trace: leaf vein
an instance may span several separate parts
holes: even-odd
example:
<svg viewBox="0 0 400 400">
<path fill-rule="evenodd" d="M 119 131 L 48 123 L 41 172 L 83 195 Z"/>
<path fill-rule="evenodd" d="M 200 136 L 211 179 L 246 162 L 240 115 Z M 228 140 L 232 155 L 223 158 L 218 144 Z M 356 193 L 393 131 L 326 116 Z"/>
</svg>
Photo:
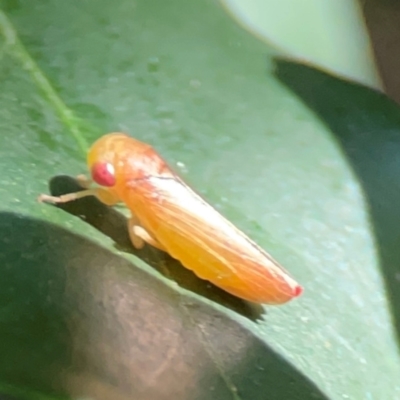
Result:
<svg viewBox="0 0 400 400">
<path fill-rule="evenodd" d="M 54 88 L 41 69 L 31 56 L 19 38 L 17 33 L 12 23 L 4 12 L 0 8 L 0 31 L 5 39 L 6 46 L 12 50 L 12 55 L 20 62 L 22 66 L 31 76 L 36 85 L 40 88 L 50 104 L 54 107 L 58 116 L 64 125 L 68 127 L 69 131 L 76 141 L 81 151 L 86 154 L 88 147 L 87 141 L 82 134 L 79 128 L 78 119 L 73 112 L 64 102 Z"/>
</svg>

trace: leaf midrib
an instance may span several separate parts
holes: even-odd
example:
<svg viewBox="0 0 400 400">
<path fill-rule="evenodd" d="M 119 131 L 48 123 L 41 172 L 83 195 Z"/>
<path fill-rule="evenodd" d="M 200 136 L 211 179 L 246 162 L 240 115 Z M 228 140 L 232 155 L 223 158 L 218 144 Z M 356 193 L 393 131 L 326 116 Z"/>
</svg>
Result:
<svg viewBox="0 0 400 400">
<path fill-rule="evenodd" d="M 29 73 L 33 81 L 42 92 L 50 105 L 54 108 L 61 121 L 68 129 L 68 130 L 77 143 L 78 147 L 85 156 L 89 145 L 86 139 L 79 128 L 78 119 L 70 108 L 64 102 L 42 70 L 32 57 L 20 39 L 12 23 L 3 10 L 0 9 L 0 31 L 5 39 L 5 47 L 2 51 L 10 50 L 10 54 L 20 63 L 22 68 Z"/>
</svg>

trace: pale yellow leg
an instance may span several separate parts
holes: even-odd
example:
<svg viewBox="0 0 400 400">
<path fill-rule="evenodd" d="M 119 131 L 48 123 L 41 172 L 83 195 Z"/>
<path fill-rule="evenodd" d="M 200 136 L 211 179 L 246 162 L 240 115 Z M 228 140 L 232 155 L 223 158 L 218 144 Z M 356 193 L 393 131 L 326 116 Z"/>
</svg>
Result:
<svg viewBox="0 0 400 400">
<path fill-rule="evenodd" d="M 166 251 L 162 244 L 157 241 L 157 239 L 141 226 L 139 221 L 136 216 L 132 215 L 128 222 L 128 229 L 131 240 L 135 248 L 139 249 L 143 247 L 145 242 L 152 246 L 164 251 Z"/>
<path fill-rule="evenodd" d="M 42 194 L 38 197 L 38 201 L 41 202 L 53 203 L 54 204 L 65 203 L 89 196 L 95 196 L 103 203 L 110 206 L 115 204 L 120 200 L 117 196 L 106 188 L 92 188 L 81 191 L 67 194 L 59 196 L 53 196 Z"/>
<path fill-rule="evenodd" d="M 131 215 L 131 217 L 128 221 L 128 232 L 132 243 L 135 248 L 139 249 L 143 248 L 144 244 L 144 240 L 138 236 L 136 235 L 134 227 L 139 225 L 139 221 L 135 215 Z"/>
<path fill-rule="evenodd" d="M 93 181 L 86 176 L 87 175 L 81 174 L 77 176 L 76 179 L 78 181 L 79 185 L 86 189 L 89 189 L 92 185 Z"/>
</svg>

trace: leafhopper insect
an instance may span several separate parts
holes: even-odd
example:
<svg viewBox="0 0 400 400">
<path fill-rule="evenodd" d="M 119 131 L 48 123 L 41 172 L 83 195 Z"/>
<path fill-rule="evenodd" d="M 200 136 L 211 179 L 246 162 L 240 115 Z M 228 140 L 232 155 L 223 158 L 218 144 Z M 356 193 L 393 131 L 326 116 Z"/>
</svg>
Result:
<svg viewBox="0 0 400 400">
<path fill-rule="evenodd" d="M 228 292 L 243 299 L 257 303 L 282 304 L 301 294 L 302 288 L 271 256 L 225 218 L 181 180 L 151 146 L 122 133 L 110 133 L 95 141 L 88 154 L 88 164 L 92 180 L 99 186 L 93 186 L 82 191 L 57 197 L 41 194 L 39 201 L 54 203 L 62 203 L 93 195 L 108 206 L 122 201 L 130 210 L 131 216 L 128 222 L 129 235 L 134 246 L 139 249 L 146 243 L 168 253 L 201 278 L 209 281 Z"/>
</svg>

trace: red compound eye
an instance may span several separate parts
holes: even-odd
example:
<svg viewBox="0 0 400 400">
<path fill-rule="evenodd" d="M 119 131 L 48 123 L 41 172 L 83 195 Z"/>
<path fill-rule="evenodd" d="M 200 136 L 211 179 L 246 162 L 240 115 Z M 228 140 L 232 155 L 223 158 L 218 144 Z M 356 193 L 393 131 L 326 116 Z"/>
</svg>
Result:
<svg viewBox="0 0 400 400">
<path fill-rule="evenodd" d="M 115 176 L 115 171 L 113 165 L 109 163 L 103 162 L 97 162 L 92 165 L 91 172 L 92 177 L 94 181 L 98 184 L 102 186 L 109 187 L 114 186 L 116 181 Z"/>
</svg>

